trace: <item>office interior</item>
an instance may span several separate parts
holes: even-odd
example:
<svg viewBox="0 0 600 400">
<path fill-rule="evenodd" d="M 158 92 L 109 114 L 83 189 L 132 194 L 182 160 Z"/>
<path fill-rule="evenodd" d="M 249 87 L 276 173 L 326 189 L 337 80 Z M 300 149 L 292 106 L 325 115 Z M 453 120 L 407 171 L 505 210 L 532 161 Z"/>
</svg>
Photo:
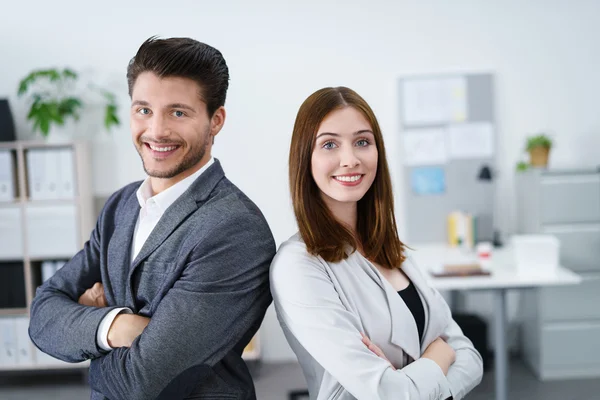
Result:
<svg viewBox="0 0 600 400">
<path fill-rule="evenodd" d="M 145 176 L 129 130 L 129 99 L 125 74 L 128 62 L 142 42 L 152 35 L 191 37 L 217 47 L 227 60 L 231 78 L 226 102 L 227 120 L 215 141 L 212 154 L 221 161 L 227 176 L 261 208 L 279 245 L 297 231 L 289 194 L 287 166 L 291 134 L 298 107 L 307 96 L 323 86 L 346 86 L 356 90 L 372 106 L 382 128 L 393 185 L 400 240 L 417 249 L 454 249 L 442 254 L 476 254 L 478 241 L 492 242 L 491 255 L 505 254 L 501 266 L 518 275 L 513 238 L 533 234 L 556 252 L 564 278 L 532 278 L 524 283 L 486 283 L 500 275 L 436 278 L 441 292 L 485 349 L 486 363 L 483 381 L 466 399 L 597 399 L 600 392 L 600 313 L 595 305 L 600 301 L 600 119 L 597 105 L 600 88 L 599 1 L 441 1 L 375 0 L 278 2 L 269 0 L 201 3 L 189 0 L 170 4 L 154 0 L 140 3 L 109 0 L 89 6 L 70 0 L 43 2 L 27 0 L 3 5 L 0 14 L 0 99 L 7 99 L 16 138 L 0 142 L 0 179 L 15 180 L 0 204 L 0 289 L 15 294 L 14 282 L 25 282 L 15 298 L 0 295 L 0 338 L 14 334 L 14 346 L 26 345 L 27 308 L 37 286 L 60 268 L 93 227 L 101 207 L 114 191 Z M 27 100 L 18 95 L 19 82 L 33 70 L 68 67 L 78 72 L 80 80 L 114 92 L 120 124 L 106 131 L 102 115 L 105 98 L 90 90 L 80 92 L 86 104 L 80 119 L 51 129 L 46 139 L 32 129 Z M 30 347 L 25 361 L 0 357 L 0 399 L 77 399 L 90 397 L 85 366 L 64 365 Z M 247 358 L 260 400 L 304 399 L 307 382 L 270 306 Z M 543 134 L 553 140 L 546 167 L 532 167 L 526 147 L 529 138 Z M 449 220 L 455 210 L 474 216 L 472 239 L 453 243 Z M 457 134 L 472 153 L 452 156 L 449 146 L 441 149 L 435 138 L 468 123 L 473 130 Z M 56 175 L 67 170 L 67 181 L 55 198 L 31 184 Z M 410 138 L 424 128 L 419 123 L 437 113 L 447 113 L 429 128 L 425 151 Z M 497 343 L 506 359 L 505 374 L 497 375 Z M 441 101 L 419 111 L 417 96 Z M 534 264 L 549 253 L 542 250 L 526 254 Z M 434 262 L 423 261 L 423 274 L 431 274 Z M 469 141 L 475 131 L 486 137 L 478 143 Z M 25 230 L 31 234 L 22 243 L 16 239 Z M 502 319 L 502 340 L 498 341 L 498 320 Z M 452 99 L 438 100 L 444 89 Z M 484 283 L 469 287 L 472 278 Z M 0 343 L 5 354 L 8 338 Z"/>
</svg>

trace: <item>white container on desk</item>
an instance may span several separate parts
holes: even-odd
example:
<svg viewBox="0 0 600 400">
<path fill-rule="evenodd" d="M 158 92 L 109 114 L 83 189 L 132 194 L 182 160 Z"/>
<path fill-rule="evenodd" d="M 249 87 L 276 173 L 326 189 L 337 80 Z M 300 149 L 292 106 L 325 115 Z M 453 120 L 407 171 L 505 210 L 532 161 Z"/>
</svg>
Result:
<svg viewBox="0 0 600 400">
<path fill-rule="evenodd" d="M 516 267 L 519 274 L 528 275 L 546 275 L 555 273 L 560 263 L 560 242 L 554 235 L 516 235 L 512 237 L 512 242 Z"/>
</svg>

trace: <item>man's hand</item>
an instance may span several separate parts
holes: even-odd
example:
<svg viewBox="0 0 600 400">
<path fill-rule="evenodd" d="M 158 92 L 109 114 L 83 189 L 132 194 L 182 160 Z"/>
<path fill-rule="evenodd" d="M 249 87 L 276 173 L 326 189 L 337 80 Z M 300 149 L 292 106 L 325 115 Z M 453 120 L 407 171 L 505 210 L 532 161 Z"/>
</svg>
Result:
<svg viewBox="0 0 600 400">
<path fill-rule="evenodd" d="M 106 298 L 104 292 L 102 283 L 98 282 L 93 285 L 93 287 L 87 290 L 79 297 L 78 303 L 86 306 L 97 307 L 107 307 L 107 303 Z"/>
<path fill-rule="evenodd" d="M 150 322 L 150 318 L 145 317 L 133 314 L 126 314 L 122 313 L 117 315 L 110 328 L 108 334 L 108 343 L 112 348 L 125 347 L 130 347 L 133 342 L 143 331 Z"/>
<path fill-rule="evenodd" d="M 428 358 L 432 360 L 438 364 L 442 370 L 445 376 L 447 375 L 449 367 L 455 362 L 456 356 L 454 349 L 441 338 L 436 338 L 427 348 L 423 354 L 421 358 Z"/>
<path fill-rule="evenodd" d="M 389 363 L 394 371 L 397 369 L 393 366 L 393 365 L 387 358 L 381 349 L 372 342 L 367 336 L 362 333 L 361 332 L 362 340 L 362 341 L 368 348 L 370 350 L 379 357 L 383 359 Z"/>
</svg>

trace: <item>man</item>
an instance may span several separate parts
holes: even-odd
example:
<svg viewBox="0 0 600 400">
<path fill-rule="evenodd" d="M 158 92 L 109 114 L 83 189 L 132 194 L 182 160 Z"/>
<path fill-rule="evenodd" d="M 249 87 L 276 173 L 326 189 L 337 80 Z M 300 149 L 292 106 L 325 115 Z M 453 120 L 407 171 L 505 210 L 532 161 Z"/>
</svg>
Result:
<svg viewBox="0 0 600 400">
<path fill-rule="evenodd" d="M 90 359 L 90 382 L 93 399 L 219 398 L 255 399 L 254 385 L 241 354 L 257 330 L 271 301 L 268 279 L 268 269 L 275 252 L 273 237 L 261 212 L 245 195 L 226 178 L 218 160 L 211 158 L 211 148 L 225 121 L 224 106 L 229 77 L 227 66 L 219 50 L 188 38 L 150 39 L 144 42 L 128 66 L 127 75 L 131 100 L 131 133 L 148 178 L 124 187 L 109 198 L 87 243 L 58 273 L 39 288 L 31 307 L 30 338 L 41 350 L 62 360 L 74 362 Z"/>
</svg>

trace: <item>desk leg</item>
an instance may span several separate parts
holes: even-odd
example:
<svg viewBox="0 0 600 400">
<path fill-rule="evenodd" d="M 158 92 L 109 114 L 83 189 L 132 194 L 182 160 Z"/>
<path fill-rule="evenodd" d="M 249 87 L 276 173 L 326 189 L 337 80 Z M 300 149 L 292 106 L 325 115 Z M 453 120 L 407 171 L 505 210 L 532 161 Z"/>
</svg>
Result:
<svg viewBox="0 0 600 400">
<path fill-rule="evenodd" d="M 495 313 L 494 335 L 495 339 L 495 374 L 496 400 L 507 400 L 508 388 L 508 359 L 506 341 L 506 289 L 498 289 L 494 291 Z"/>
</svg>

